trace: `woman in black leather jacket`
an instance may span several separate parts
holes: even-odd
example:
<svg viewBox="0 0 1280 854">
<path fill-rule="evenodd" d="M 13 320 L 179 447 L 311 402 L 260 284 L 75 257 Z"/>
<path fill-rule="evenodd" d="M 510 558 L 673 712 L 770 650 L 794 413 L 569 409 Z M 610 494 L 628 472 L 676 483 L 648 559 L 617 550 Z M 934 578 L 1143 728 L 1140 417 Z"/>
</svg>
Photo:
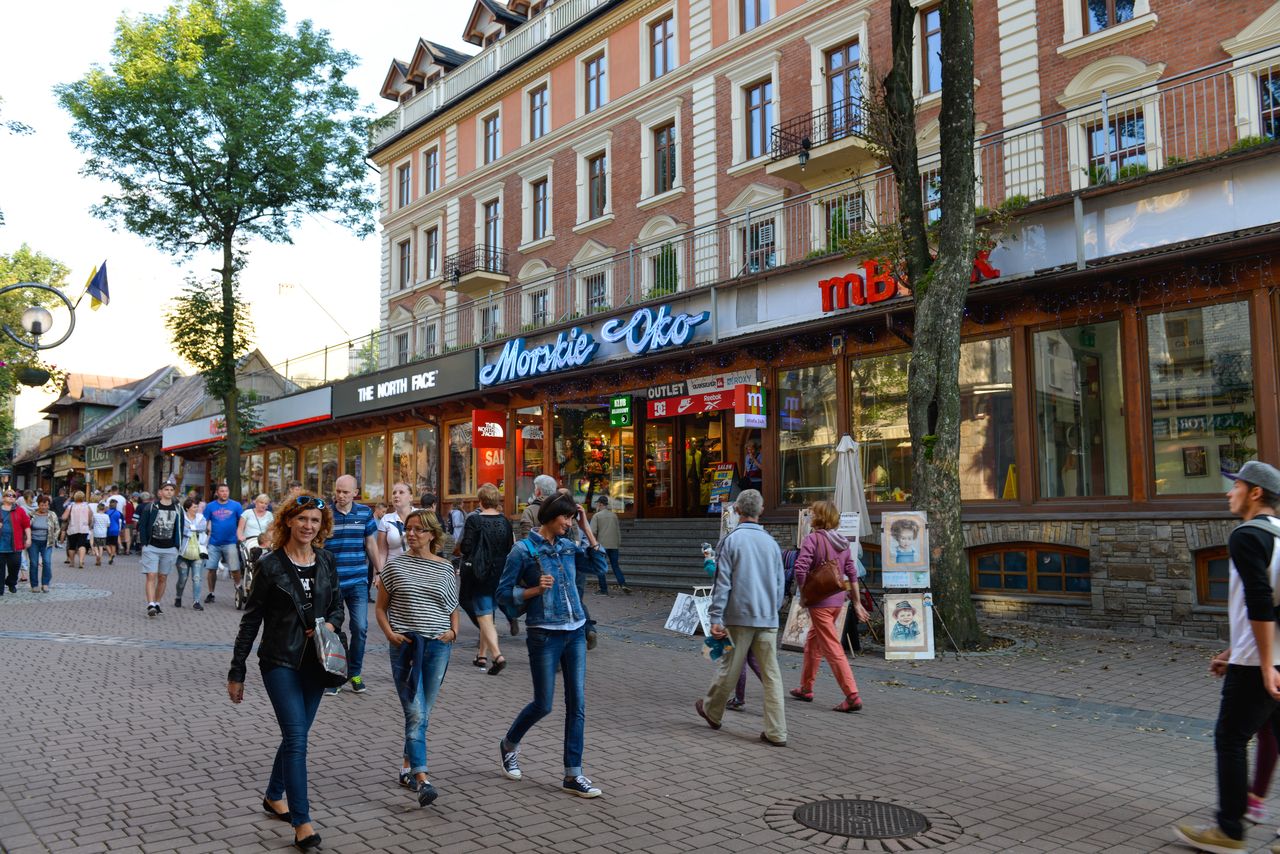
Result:
<svg viewBox="0 0 1280 854">
<path fill-rule="evenodd" d="M 323 500 L 304 493 L 284 504 L 272 525 L 271 542 L 285 545 L 260 557 L 235 644 L 227 688 L 231 702 L 238 704 L 243 698 L 246 660 L 261 627 L 262 637 L 258 652 L 263 682 L 274 709 L 282 734 L 263 802 L 265 812 L 294 826 L 295 846 L 305 850 L 321 844 L 309 814 L 306 761 L 308 733 L 323 695 L 326 678 L 313 642 L 315 619 L 320 616 L 337 632 L 343 620 L 343 604 L 333 555 L 319 546 L 332 532 L 332 512 Z"/>
</svg>

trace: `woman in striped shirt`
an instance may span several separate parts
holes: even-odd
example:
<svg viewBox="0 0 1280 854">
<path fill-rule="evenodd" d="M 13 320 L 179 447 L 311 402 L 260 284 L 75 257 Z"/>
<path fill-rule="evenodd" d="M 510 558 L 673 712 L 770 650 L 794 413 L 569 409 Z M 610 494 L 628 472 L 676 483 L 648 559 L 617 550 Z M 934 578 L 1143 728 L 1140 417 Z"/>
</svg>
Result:
<svg viewBox="0 0 1280 854">
<path fill-rule="evenodd" d="M 405 742 L 399 782 L 417 793 L 421 807 L 434 803 L 438 793 L 427 778 L 426 737 L 430 712 L 442 683 L 459 626 L 457 576 L 451 563 L 436 553 L 445 535 L 435 515 L 425 510 L 413 510 L 404 521 L 407 551 L 383 566 L 375 610 L 378 623 L 389 641 L 392 672 L 405 715 Z"/>
</svg>

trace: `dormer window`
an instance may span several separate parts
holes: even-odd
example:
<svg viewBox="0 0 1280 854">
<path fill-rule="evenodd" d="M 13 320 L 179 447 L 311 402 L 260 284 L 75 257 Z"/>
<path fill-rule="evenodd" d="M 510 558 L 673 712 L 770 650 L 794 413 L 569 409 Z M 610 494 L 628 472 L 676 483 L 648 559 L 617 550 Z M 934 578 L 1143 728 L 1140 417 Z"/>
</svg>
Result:
<svg viewBox="0 0 1280 854">
<path fill-rule="evenodd" d="M 482 47 L 487 47 L 497 42 L 501 37 L 503 33 L 500 31 L 488 34 L 484 38 Z"/>
</svg>

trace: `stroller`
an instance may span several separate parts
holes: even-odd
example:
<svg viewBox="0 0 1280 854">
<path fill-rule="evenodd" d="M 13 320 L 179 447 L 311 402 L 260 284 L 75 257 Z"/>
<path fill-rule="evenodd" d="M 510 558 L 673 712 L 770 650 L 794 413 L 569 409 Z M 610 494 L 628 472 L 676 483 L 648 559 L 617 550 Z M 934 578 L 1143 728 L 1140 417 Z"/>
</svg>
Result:
<svg viewBox="0 0 1280 854">
<path fill-rule="evenodd" d="M 236 610 L 243 610 L 249 597 L 256 572 L 256 563 L 268 550 L 258 546 L 248 547 L 242 542 L 238 544 L 240 563 L 242 570 L 242 582 L 236 593 L 235 606 Z"/>
</svg>

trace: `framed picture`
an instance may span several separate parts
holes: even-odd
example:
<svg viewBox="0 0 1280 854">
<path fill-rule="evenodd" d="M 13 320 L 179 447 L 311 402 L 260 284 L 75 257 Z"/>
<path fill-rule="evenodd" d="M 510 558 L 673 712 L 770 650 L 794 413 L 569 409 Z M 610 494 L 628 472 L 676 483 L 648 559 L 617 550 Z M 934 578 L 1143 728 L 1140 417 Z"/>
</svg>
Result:
<svg viewBox="0 0 1280 854">
<path fill-rule="evenodd" d="M 808 609 L 801 606 L 799 595 L 794 595 L 792 599 L 783 633 L 779 641 L 781 648 L 799 651 L 803 651 L 811 623 Z M 841 608 L 835 623 L 836 638 L 842 638 L 849 608 Z"/>
<path fill-rule="evenodd" d="M 1207 476 L 1208 472 L 1207 465 L 1206 450 L 1204 446 L 1190 446 L 1182 448 L 1184 476 L 1189 477 L 1198 477 Z"/>
<path fill-rule="evenodd" d="M 881 519 L 882 533 L 881 539 L 882 567 L 885 572 L 905 570 L 927 570 L 929 563 L 927 519 L 925 512 L 915 511 L 884 512 Z"/>
<path fill-rule="evenodd" d="M 885 659 L 934 659 L 933 614 L 933 604 L 931 592 L 884 595 Z"/>
<path fill-rule="evenodd" d="M 1243 464 L 1243 460 L 1237 457 L 1237 452 L 1233 450 L 1231 444 L 1218 445 L 1218 453 L 1220 470 L 1225 473 L 1235 474 Z"/>
</svg>

